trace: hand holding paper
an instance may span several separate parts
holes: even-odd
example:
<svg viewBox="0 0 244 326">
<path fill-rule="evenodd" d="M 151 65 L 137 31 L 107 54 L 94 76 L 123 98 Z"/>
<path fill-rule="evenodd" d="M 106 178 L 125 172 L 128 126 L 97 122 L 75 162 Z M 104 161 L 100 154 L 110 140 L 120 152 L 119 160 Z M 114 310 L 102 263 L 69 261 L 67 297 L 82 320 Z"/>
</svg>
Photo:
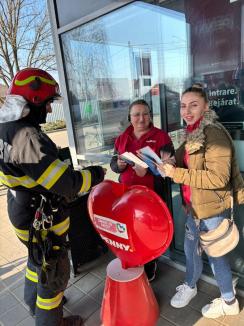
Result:
<svg viewBox="0 0 244 326">
<path fill-rule="evenodd" d="M 158 171 L 168 177 L 173 178 L 174 173 L 175 171 L 175 167 L 173 165 L 166 163 L 159 163 L 161 164 L 157 164 L 157 167 Z"/>
<path fill-rule="evenodd" d="M 124 170 L 126 168 L 127 164 L 128 163 L 124 160 L 119 157 L 121 156 L 118 156 L 117 163 L 120 170 Z"/>
<path fill-rule="evenodd" d="M 144 177 L 147 172 L 148 169 L 146 168 L 144 168 L 136 164 L 135 164 L 133 168 L 137 175 L 137 176 L 142 177 Z"/>
<path fill-rule="evenodd" d="M 134 166 L 136 164 L 141 167 L 145 169 L 147 169 L 148 165 L 143 161 L 135 155 L 133 153 L 129 152 L 124 152 L 124 153 L 120 155 L 120 158 L 129 164 Z"/>
</svg>

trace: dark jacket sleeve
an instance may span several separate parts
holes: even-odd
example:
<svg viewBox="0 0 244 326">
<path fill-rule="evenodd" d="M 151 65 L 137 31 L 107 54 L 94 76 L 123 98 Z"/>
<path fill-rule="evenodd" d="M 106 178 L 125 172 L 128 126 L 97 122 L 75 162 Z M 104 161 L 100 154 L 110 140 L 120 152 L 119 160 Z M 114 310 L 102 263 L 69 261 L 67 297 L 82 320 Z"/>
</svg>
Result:
<svg viewBox="0 0 244 326">
<path fill-rule="evenodd" d="M 91 172 L 91 187 L 92 187 L 98 184 L 104 180 L 104 171 L 102 167 L 100 166 L 89 166 L 85 168 L 82 170 L 87 170 Z"/>
<path fill-rule="evenodd" d="M 118 158 L 119 157 L 115 154 L 118 154 L 118 151 L 114 150 L 114 153 L 112 158 L 110 162 L 110 166 L 112 171 L 116 173 L 120 173 L 124 170 L 119 169 L 117 162 Z"/>
</svg>

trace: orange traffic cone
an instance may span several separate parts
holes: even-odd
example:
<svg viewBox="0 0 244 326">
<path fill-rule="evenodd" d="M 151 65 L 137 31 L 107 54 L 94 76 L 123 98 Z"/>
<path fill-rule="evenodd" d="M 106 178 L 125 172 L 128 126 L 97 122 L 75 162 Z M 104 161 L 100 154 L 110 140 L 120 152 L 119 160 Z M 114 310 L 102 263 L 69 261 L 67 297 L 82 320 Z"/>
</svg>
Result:
<svg viewBox="0 0 244 326">
<path fill-rule="evenodd" d="M 156 323 L 159 316 L 159 308 L 156 299 L 144 272 L 144 268 L 142 267 L 123 269 L 121 265 L 121 261 L 117 258 L 110 262 L 107 267 L 107 274 L 101 311 L 101 316 L 102 326 L 155 326 Z"/>
</svg>

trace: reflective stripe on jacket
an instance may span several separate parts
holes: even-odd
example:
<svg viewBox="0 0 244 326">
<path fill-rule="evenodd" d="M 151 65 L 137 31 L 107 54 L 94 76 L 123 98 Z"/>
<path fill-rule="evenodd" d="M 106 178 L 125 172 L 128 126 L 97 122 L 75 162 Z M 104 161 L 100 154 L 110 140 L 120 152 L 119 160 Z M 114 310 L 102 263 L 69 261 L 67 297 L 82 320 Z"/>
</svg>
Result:
<svg viewBox="0 0 244 326">
<path fill-rule="evenodd" d="M 35 127 L 23 119 L 21 120 L 0 124 L 0 182 L 4 184 L 11 189 L 20 190 L 24 189 L 42 193 L 42 192 L 51 191 L 58 195 L 66 197 L 73 197 L 80 191 L 87 192 L 91 186 L 91 175 L 90 171 L 83 172 L 75 171 L 58 158 L 58 151 L 55 145 L 47 135 L 42 132 L 40 128 Z"/>
</svg>

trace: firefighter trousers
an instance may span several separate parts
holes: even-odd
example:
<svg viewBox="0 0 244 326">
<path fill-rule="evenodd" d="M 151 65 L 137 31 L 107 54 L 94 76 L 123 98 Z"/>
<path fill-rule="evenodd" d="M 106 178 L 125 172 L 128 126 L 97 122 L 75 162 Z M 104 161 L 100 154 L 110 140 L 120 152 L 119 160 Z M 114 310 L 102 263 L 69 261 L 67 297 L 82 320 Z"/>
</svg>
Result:
<svg viewBox="0 0 244 326">
<path fill-rule="evenodd" d="M 29 307 L 31 315 L 35 315 L 36 326 L 60 326 L 63 315 L 63 306 L 62 302 L 63 294 L 68 282 L 69 276 L 69 266 L 70 264 L 67 251 L 66 250 L 67 255 L 64 256 L 61 263 L 64 268 L 59 270 L 63 273 L 56 276 L 63 279 L 63 284 L 60 289 L 53 290 L 44 285 L 39 281 L 40 279 L 41 267 L 37 267 L 28 259 L 25 278 L 24 297 L 25 302 Z"/>
</svg>

